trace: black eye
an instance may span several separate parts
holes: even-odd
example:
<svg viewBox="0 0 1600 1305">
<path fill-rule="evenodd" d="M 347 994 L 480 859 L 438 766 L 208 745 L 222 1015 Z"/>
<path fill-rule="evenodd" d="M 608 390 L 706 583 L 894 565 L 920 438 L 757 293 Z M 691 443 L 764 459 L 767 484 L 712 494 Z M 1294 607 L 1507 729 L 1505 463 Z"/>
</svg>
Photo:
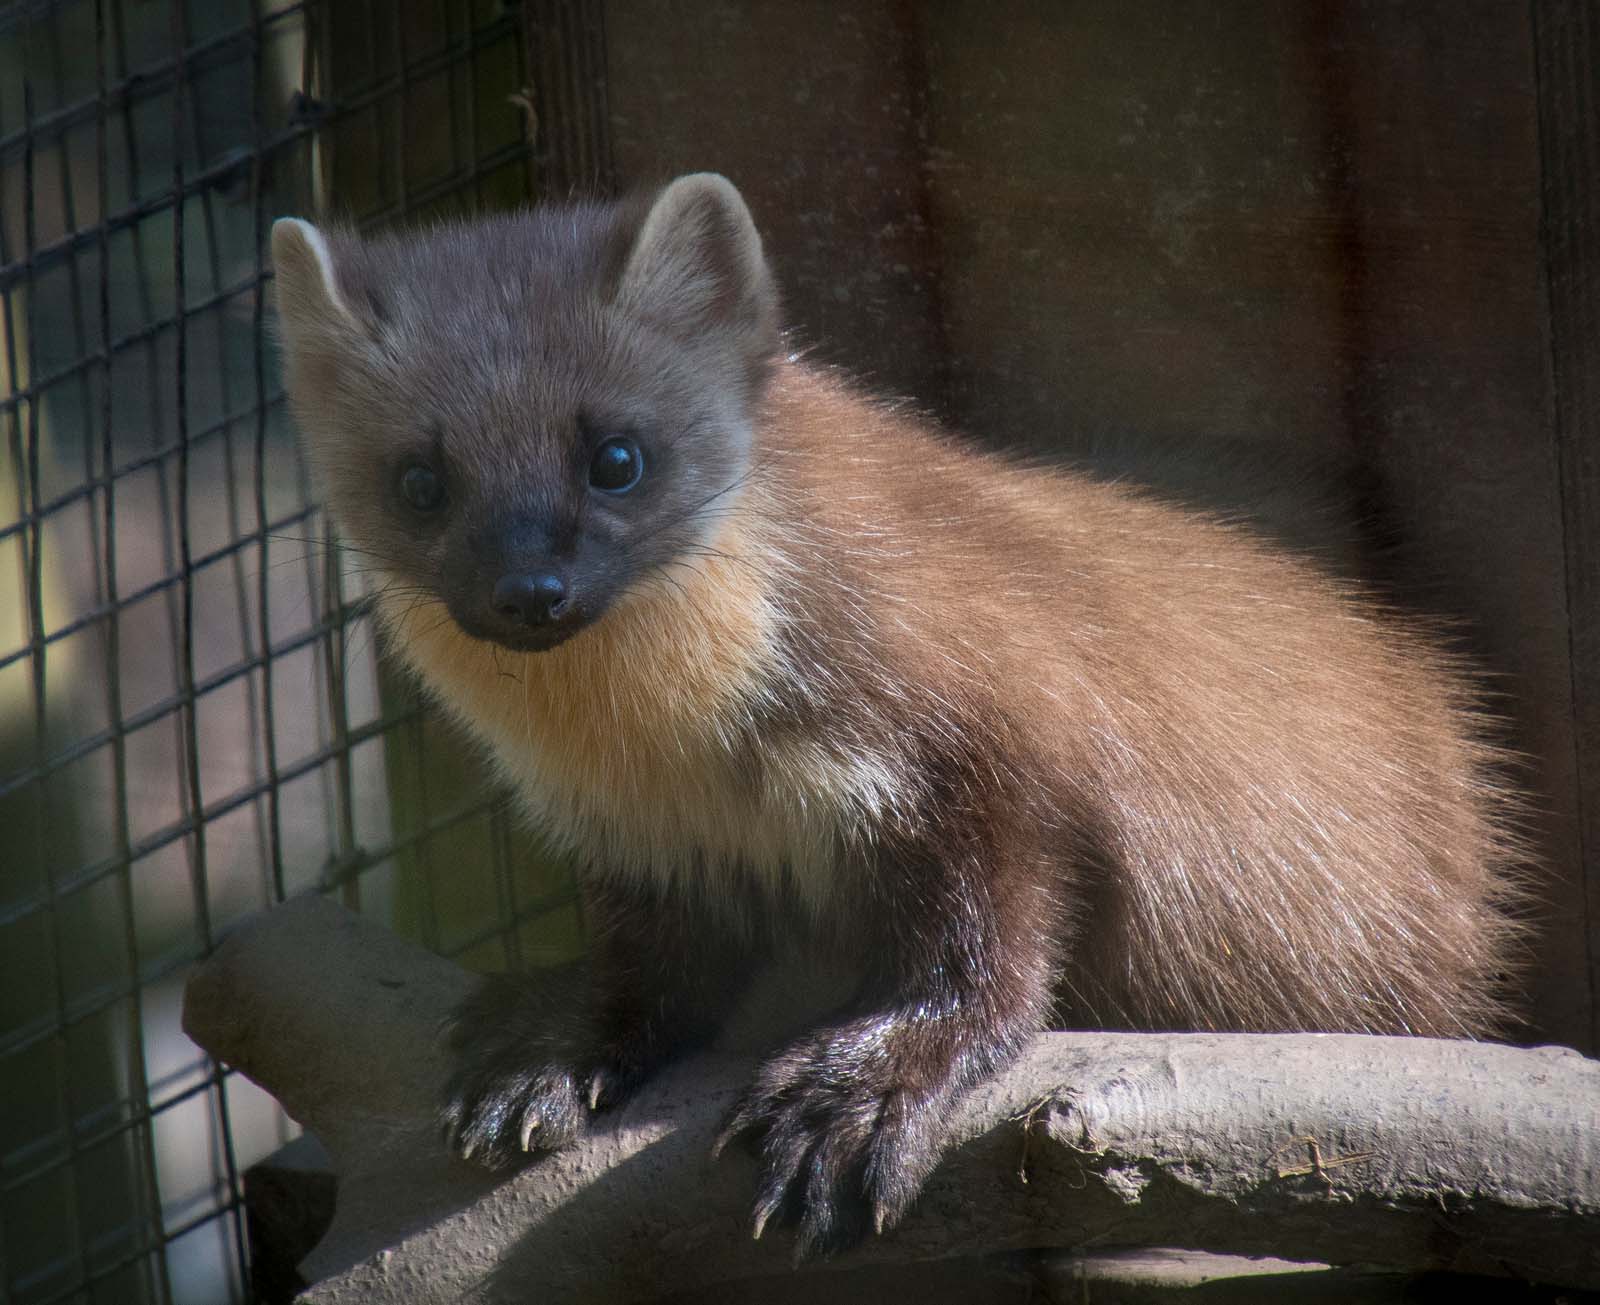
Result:
<svg viewBox="0 0 1600 1305">
<path fill-rule="evenodd" d="M 591 462 L 589 477 L 591 485 L 607 493 L 622 494 L 633 488 L 640 480 L 643 470 L 643 455 L 637 443 L 630 438 L 618 437 L 607 440 L 598 447 Z"/>
<path fill-rule="evenodd" d="M 445 498 L 445 487 L 442 479 L 430 466 L 420 463 L 408 465 L 402 474 L 400 482 L 401 494 L 409 505 L 418 512 L 433 512 L 443 505 Z"/>
</svg>

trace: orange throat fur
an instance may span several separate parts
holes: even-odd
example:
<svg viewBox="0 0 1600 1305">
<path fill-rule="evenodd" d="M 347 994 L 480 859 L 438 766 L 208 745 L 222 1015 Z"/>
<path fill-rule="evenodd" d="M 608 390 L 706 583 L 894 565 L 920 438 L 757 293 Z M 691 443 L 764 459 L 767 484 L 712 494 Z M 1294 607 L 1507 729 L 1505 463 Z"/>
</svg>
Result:
<svg viewBox="0 0 1600 1305">
<path fill-rule="evenodd" d="M 542 832 L 617 871 L 672 877 L 744 870 L 790 877 L 802 900 L 822 895 L 840 859 L 849 815 L 871 801 L 860 790 L 882 786 L 881 776 L 863 776 L 861 763 L 810 744 L 764 747 L 759 777 L 739 754 L 784 665 L 778 635 L 784 616 L 770 594 L 772 575 L 785 563 L 746 510 L 724 521 L 713 543 L 669 577 L 650 577 L 585 630 L 547 652 L 516 653 L 466 635 L 438 599 L 379 598 L 379 616 L 389 644 L 460 723 L 489 745 L 499 769 Z"/>
</svg>

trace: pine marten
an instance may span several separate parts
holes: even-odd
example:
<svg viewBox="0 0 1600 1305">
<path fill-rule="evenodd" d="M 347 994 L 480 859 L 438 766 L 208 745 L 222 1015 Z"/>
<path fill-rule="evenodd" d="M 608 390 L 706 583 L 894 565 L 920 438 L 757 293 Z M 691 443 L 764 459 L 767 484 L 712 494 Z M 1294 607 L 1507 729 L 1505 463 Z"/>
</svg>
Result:
<svg viewBox="0 0 1600 1305">
<path fill-rule="evenodd" d="M 577 856 L 592 948 L 588 997 L 559 1031 L 502 1005 L 463 1015 L 444 1120 L 458 1149 L 495 1166 L 566 1143 L 671 1056 L 713 1037 L 760 958 L 779 946 L 819 949 L 854 964 L 859 983 L 849 1004 L 765 1061 L 724 1132 L 760 1142 L 755 1223 L 795 1223 L 801 1251 L 826 1251 L 897 1220 L 937 1160 L 950 1105 L 1046 1027 L 1371 1032 L 1477 1038 L 1502 1027 L 1518 928 L 1513 799 L 1465 670 L 1427 629 L 1246 528 L 1121 485 L 982 452 L 787 351 L 774 281 L 746 203 L 725 178 L 699 173 L 641 198 L 471 219 L 370 240 L 286 218 L 273 228 L 273 252 L 290 398 L 319 484 L 342 535 L 382 577 L 375 604 L 387 646 L 488 750 L 538 829 Z"/>
</svg>

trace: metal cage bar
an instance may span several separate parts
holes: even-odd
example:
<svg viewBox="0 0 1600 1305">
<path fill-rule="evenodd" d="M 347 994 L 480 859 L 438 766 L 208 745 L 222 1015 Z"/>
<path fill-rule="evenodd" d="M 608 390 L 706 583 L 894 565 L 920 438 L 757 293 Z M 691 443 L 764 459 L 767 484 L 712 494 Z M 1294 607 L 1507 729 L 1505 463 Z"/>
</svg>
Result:
<svg viewBox="0 0 1600 1305">
<path fill-rule="evenodd" d="M 367 579 L 328 531 L 287 423 L 270 324 L 270 218 L 324 207 L 362 226 L 527 199 L 535 171 L 524 129 L 525 29 L 521 6 L 473 0 L 373 0 L 352 9 L 317 0 L 26 1 L 0 9 L 0 835 L 0 1141 L 0 1302 L 212 1302 L 251 1294 L 241 1171 L 294 1132 L 268 1099 L 186 1043 L 176 1025 L 176 995 L 185 971 L 242 915 L 300 892 L 328 892 L 477 965 L 522 961 L 527 938 L 570 912 L 570 889 L 509 816 L 504 797 L 376 658 Z"/>
</svg>

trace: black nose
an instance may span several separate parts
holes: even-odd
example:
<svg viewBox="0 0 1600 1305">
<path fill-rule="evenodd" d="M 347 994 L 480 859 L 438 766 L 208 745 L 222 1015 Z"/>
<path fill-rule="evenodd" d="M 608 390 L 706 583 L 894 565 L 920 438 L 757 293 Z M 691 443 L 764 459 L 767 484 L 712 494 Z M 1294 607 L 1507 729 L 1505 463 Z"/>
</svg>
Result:
<svg viewBox="0 0 1600 1305">
<path fill-rule="evenodd" d="M 491 602 L 496 613 L 507 619 L 531 626 L 541 625 L 557 619 L 566 609 L 569 601 L 565 583 L 559 576 L 548 573 L 541 574 L 513 573 L 502 576 L 494 586 Z"/>
</svg>

